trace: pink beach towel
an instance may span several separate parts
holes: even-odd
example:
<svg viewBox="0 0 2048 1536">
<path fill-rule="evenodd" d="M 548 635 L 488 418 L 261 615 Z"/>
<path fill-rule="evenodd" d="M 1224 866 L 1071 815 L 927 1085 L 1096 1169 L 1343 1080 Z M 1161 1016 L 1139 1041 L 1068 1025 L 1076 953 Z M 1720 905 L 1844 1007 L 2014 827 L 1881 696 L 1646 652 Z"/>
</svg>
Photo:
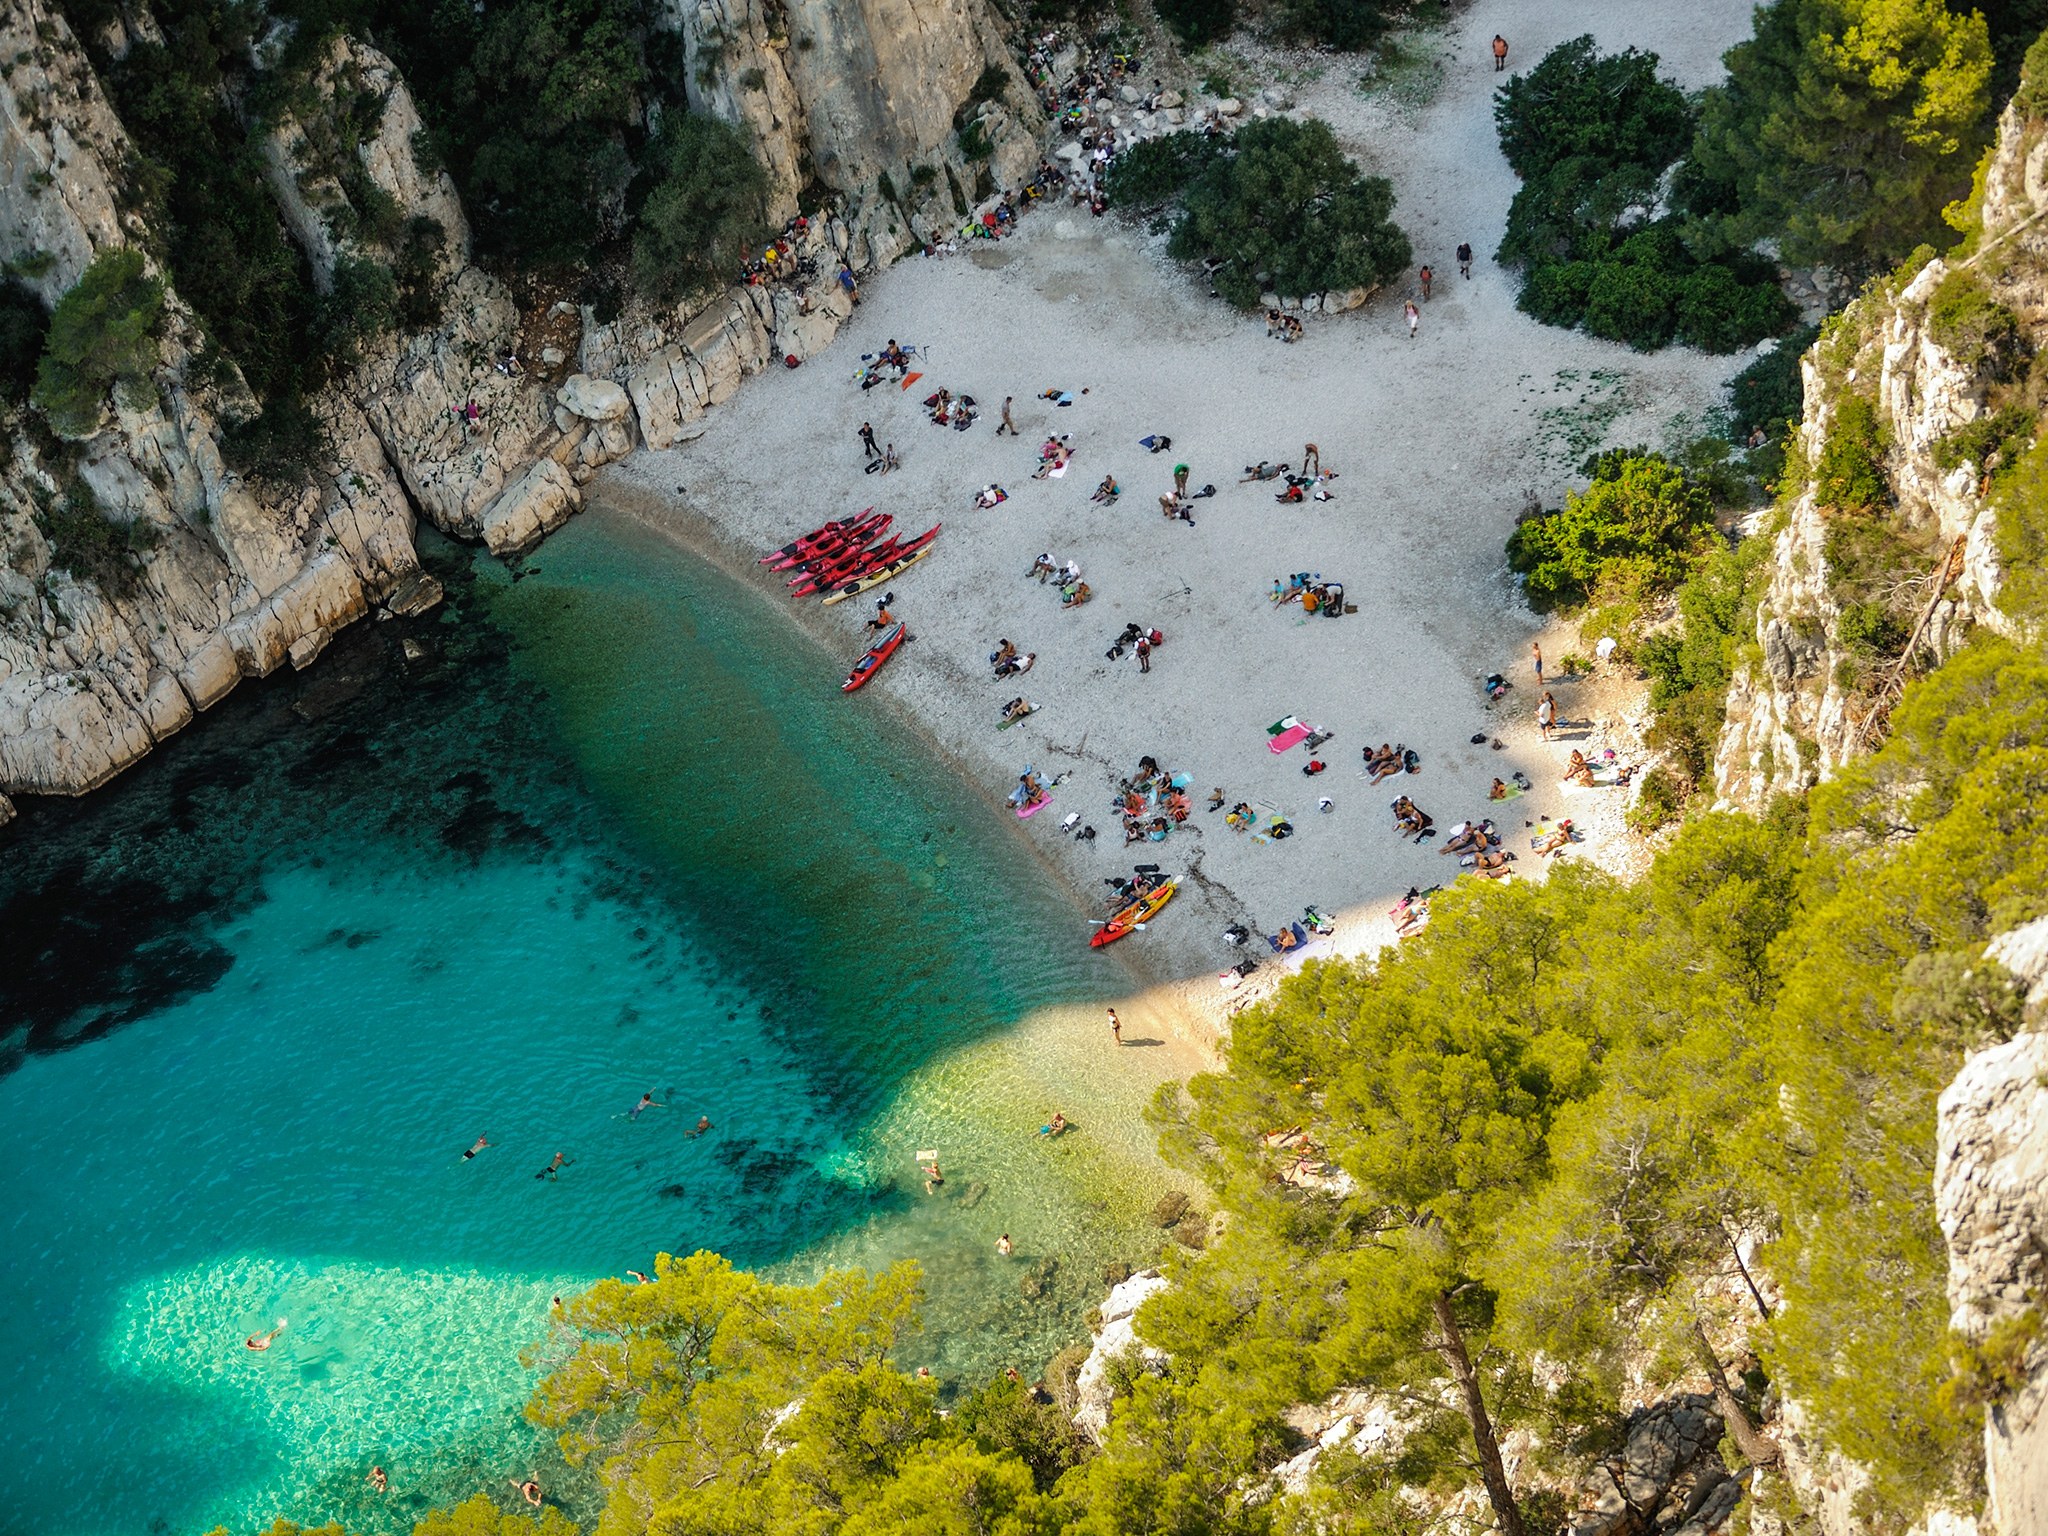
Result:
<svg viewBox="0 0 2048 1536">
<path fill-rule="evenodd" d="M 1275 754 L 1284 753 L 1307 738 L 1312 732 L 1312 726 L 1300 723 L 1296 724 L 1272 737 L 1269 742 L 1269 751 Z"/>
</svg>

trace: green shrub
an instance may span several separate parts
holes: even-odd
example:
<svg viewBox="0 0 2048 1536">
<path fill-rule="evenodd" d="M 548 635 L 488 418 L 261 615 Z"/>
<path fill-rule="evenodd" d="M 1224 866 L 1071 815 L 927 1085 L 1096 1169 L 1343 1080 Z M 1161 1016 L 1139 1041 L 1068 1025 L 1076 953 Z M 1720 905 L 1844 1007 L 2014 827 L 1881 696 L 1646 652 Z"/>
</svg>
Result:
<svg viewBox="0 0 2048 1536">
<path fill-rule="evenodd" d="M 1681 242 L 1676 218 L 1645 219 L 1666 170 L 1685 152 L 1692 131 L 1693 111 L 1678 86 L 1657 76 L 1657 56 L 1632 50 L 1602 56 L 1589 35 L 1556 46 L 1533 70 L 1508 82 L 1496 93 L 1495 118 L 1503 153 L 1524 183 L 1515 195 L 1496 258 L 1523 271 L 1519 307 L 1546 324 L 1583 325 L 1592 334 L 1650 351 L 1677 339 L 1713 352 L 1731 351 L 1783 328 L 1792 316 L 1767 265 L 1737 254 L 1703 265 Z"/>
<path fill-rule="evenodd" d="M 1761 427 L 1773 440 L 1781 442 L 1803 417 L 1803 372 L 1799 360 L 1819 335 L 1817 328 L 1808 327 L 1785 337 L 1773 351 L 1756 359 L 1735 376 L 1727 386 L 1731 429 L 1738 441 L 1746 441 L 1752 428 Z"/>
<path fill-rule="evenodd" d="M 351 368 L 361 359 L 363 345 L 390 330 L 397 322 L 400 304 L 398 285 L 390 269 L 367 257 L 345 254 L 336 259 L 330 292 L 318 300 L 313 327 L 314 338 L 334 367 Z"/>
<path fill-rule="evenodd" d="M 671 112 L 648 156 L 655 182 L 640 210 L 632 247 L 635 277 L 646 291 L 669 298 L 728 279 L 763 235 L 767 177 L 737 130 L 709 115 Z"/>
<path fill-rule="evenodd" d="M 1843 648 L 1870 656 L 1895 657 L 1907 640 L 1910 630 L 1908 623 L 1888 605 L 1880 603 L 1851 602 L 1842 608 L 1836 620 L 1835 640 Z"/>
<path fill-rule="evenodd" d="M 1197 132 L 1184 130 L 1132 145 L 1111 161 L 1103 183 L 1104 196 L 1111 206 L 1130 208 L 1158 207 L 1178 196 L 1225 152 L 1225 141 Z"/>
<path fill-rule="evenodd" d="M 1814 473 L 1814 492 L 1819 506 L 1841 512 L 1855 512 L 1889 503 L 1890 489 L 1882 468 L 1883 442 L 1875 406 L 1861 394 L 1847 393 L 1840 396 Z"/>
<path fill-rule="evenodd" d="M 1684 578 L 1693 562 L 1714 544 L 1712 499 L 1663 456 L 1638 452 L 1604 455 L 1593 467 L 1593 484 L 1584 492 L 1568 493 L 1564 507 L 1521 523 L 1507 541 L 1510 567 L 1523 576 L 1530 604 L 1540 610 L 1582 604 L 1596 591 L 1614 587 L 1649 592 L 1668 590 Z"/>
<path fill-rule="evenodd" d="M 1160 18 L 1183 44 L 1189 47 L 1201 47 L 1227 37 L 1237 21 L 1235 0 L 1159 0 L 1157 10 Z"/>
<path fill-rule="evenodd" d="M 1932 458 L 1945 473 L 1968 463 L 1976 466 L 1985 475 L 2012 464 L 2025 449 L 2035 429 L 2035 414 L 2024 406 L 2011 405 L 1955 429 L 1933 445 Z"/>
<path fill-rule="evenodd" d="M 144 407 L 156 398 L 150 374 L 158 362 L 157 332 L 165 303 L 161 281 L 147 275 L 141 252 L 122 246 L 101 251 L 51 315 L 32 400 L 61 436 L 88 437 L 97 427 L 110 386 L 120 389 L 127 404 Z"/>
<path fill-rule="evenodd" d="M 83 480 L 71 479 L 61 494 L 38 505 L 35 520 L 51 547 L 51 563 L 79 579 L 92 581 L 104 590 L 118 594 L 131 590 L 140 568 L 140 556 L 160 542 L 157 528 L 144 521 L 117 522 L 108 518 Z"/>
<path fill-rule="evenodd" d="M 1283 39 L 1325 46 L 1339 51 L 1356 52 L 1374 47 L 1386 34 L 1395 16 L 1405 7 L 1382 0 L 1279 0 L 1274 13 L 1275 29 Z"/>
<path fill-rule="evenodd" d="M 27 285 L 10 276 L 0 280 L 0 403 L 11 406 L 26 402 L 33 386 L 50 319 L 40 299 Z"/>
<path fill-rule="evenodd" d="M 2026 355 L 2027 343 L 2017 318 L 2010 309 L 1995 300 L 1971 271 L 1959 269 L 1947 273 L 1928 302 L 1928 334 L 1965 368 L 1983 369 L 1995 377 L 2009 377 Z"/>
<path fill-rule="evenodd" d="M 1220 258 L 1213 280 L 1221 296 L 1245 309 L 1258 305 L 1264 273 L 1275 290 L 1289 296 L 1379 284 L 1408 266 L 1412 250 L 1406 236 L 1391 220 L 1395 195 L 1385 178 L 1363 176 L 1342 151 L 1326 123 L 1275 118 L 1252 124 L 1234 135 L 1226 151 L 1208 164 L 1188 187 L 1168 249 L 1177 259 Z"/>
<path fill-rule="evenodd" d="M 1685 800 L 1685 786 L 1680 779 L 1666 768 L 1660 766 L 1651 769 L 1644 775 L 1640 790 L 1625 814 L 1626 825 L 1639 834 L 1649 835 L 1677 818 Z"/>
<path fill-rule="evenodd" d="M 222 437 L 222 452 L 230 465 L 250 478 L 276 487 L 301 483 L 322 457 L 328 443 L 321 423 L 303 397 L 294 393 L 274 396 L 253 419 L 230 428 Z"/>
<path fill-rule="evenodd" d="M 1744 563 L 1736 552 L 1723 547 L 1711 550 L 1694 568 L 1677 592 L 1678 624 L 1641 639 L 1634 658 L 1651 679 L 1650 704 L 1653 716 L 1647 744 L 1666 755 L 1688 784 L 1698 784 L 1709 774 L 1724 721 L 1724 705 L 1739 646 L 1752 620 Z"/>
<path fill-rule="evenodd" d="M 1591 335 L 1627 343 L 1638 350 L 1651 351 L 1668 344 L 1674 334 L 1679 286 L 1661 266 L 1617 261 L 1597 264 L 1587 295 L 1584 326 Z"/>
</svg>

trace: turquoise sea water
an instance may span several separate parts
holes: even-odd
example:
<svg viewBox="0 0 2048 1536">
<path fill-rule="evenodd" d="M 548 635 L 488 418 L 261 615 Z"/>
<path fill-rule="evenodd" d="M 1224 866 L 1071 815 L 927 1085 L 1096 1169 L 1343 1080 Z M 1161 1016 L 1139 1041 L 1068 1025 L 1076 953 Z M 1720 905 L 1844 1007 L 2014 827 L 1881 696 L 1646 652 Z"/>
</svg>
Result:
<svg viewBox="0 0 2048 1536">
<path fill-rule="evenodd" d="M 555 1293 L 700 1246 L 795 1279 L 830 1265 L 918 1258 L 931 1289 L 927 1331 L 908 1355 L 957 1383 L 1012 1361 L 1031 1369 L 1076 1332 L 1109 1261 L 1150 1255 L 1143 1214 L 1164 1184 L 1136 1114 L 1148 1084 L 1101 1072 L 1095 1003 L 1124 984 L 994 813 L 930 765 L 882 702 L 839 696 L 840 661 L 798 639 L 752 596 L 625 521 L 593 515 L 556 536 L 523 579 L 443 550 L 451 602 L 425 621 L 358 626 L 310 673 L 251 686 L 110 790 L 77 805 L 33 805 L 0 845 L 0 1110 L 11 1176 L 0 1196 L 0 1395 L 12 1474 L 0 1532 L 123 1536 L 341 1518 L 362 1531 L 405 1530 L 421 1509 L 533 1470 L 577 1513 L 590 1495 L 517 1416 L 531 1379 L 518 1361 Z M 926 1146 L 946 1156 L 948 1193 L 927 1197 L 912 1160 Z M 1055 1144 L 1033 1133 L 1057 1102 L 1080 1129 Z M 241 1340 L 284 1319 L 285 1331 L 261 1354 Z M 363 1482 L 372 1461 L 393 1474 L 383 1499 Z M 627 1117 L 648 1089 L 667 1107 Z"/>
</svg>

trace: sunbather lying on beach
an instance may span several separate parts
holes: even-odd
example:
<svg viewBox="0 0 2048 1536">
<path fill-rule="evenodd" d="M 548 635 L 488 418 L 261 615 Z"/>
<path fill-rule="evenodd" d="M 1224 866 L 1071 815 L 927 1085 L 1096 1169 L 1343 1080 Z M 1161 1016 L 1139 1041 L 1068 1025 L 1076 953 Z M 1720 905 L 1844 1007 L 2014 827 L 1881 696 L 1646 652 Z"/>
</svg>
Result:
<svg viewBox="0 0 2048 1536">
<path fill-rule="evenodd" d="M 998 678 L 1004 678 L 1028 672 L 1035 663 L 1035 653 L 1028 653 L 1020 657 L 1014 655 L 996 665 L 994 675 Z"/>
<path fill-rule="evenodd" d="M 1482 851 L 1498 842 L 1491 821 L 1476 824 L 1462 823 L 1451 829 L 1451 834 L 1440 854 L 1457 854 Z"/>
<path fill-rule="evenodd" d="M 1139 445 L 1146 448 L 1149 452 L 1155 454 L 1171 450 L 1172 444 L 1172 437 L 1161 434 L 1151 434 L 1139 440 Z"/>
<path fill-rule="evenodd" d="M 1478 853 L 1469 860 L 1475 873 L 1485 878 L 1496 879 L 1510 877 L 1514 871 L 1509 867 L 1515 856 L 1511 851 L 1497 850 Z"/>
<path fill-rule="evenodd" d="M 1552 856 L 1561 852 L 1574 841 L 1573 824 L 1570 819 L 1565 819 L 1546 837 L 1537 843 L 1534 850 L 1539 856 Z"/>
<path fill-rule="evenodd" d="M 1239 483 L 1271 480 L 1287 473 L 1290 466 L 1284 463 L 1274 464 L 1262 460 L 1257 465 L 1245 466 L 1243 479 Z"/>
<path fill-rule="evenodd" d="M 1364 750 L 1365 767 L 1374 784 L 1403 769 L 1403 754 L 1391 744 L 1383 743 L 1376 751 L 1369 748 Z"/>
</svg>

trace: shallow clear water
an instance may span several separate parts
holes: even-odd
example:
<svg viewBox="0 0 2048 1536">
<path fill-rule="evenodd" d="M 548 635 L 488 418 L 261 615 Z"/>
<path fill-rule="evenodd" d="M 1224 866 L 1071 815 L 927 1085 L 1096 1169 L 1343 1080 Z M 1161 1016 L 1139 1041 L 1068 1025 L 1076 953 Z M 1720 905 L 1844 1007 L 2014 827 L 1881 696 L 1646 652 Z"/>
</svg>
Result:
<svg viewBox="0 0 2048 1536">
<path fill-rule="evenodd" d="M 75 806 L 32 806 L 0 850 L 0 1018 L 11 1052 L 0 1094 L 12 1178 L 0 1200 L 0 1396 L 14 1473 L 0 1531 L 125 1536 L 341 1517 L 360 1530 L 404 1530 L 420 1510 L 534 1468 L 576 1508 L 589 1496 L 517 1416 L 531 1380 L 516 1358 L 562 1289 L 699 1246 L 799 1279 L 825 1265 L 919 1259 L 929 1285 L 928 1330 L 908 1356 L 960 1381 L 1013 1361 L 1031 1369 L 1075 1333 L 1109 1260 L 1145 1258 L 1157 1244 L 1142 1218 L 1164 1182 L 1139 1118 L 1143 1073 L 1103 1072 L 1096 1001 L 1123 983 L 995 814 L 930 765 L 884 703 L 838 695 L 839 660 L 799 640 L 751 595 L 628 523 L 594 515 L 550 541 L 524 580 L 444 551 L 451 603 L 425 622 L 358 626 L 309 674 L 249 687 L 108 792 Z M 926 1195 L 912 1154 L 942 1150 L 948 1191 Z M 1056 1143 L 1034 1134 L 1056 1103 L 1079 1129 Z M 240 1341 L 282 1319 L 286 1330 L 261 1354 Z M 373 1460 L 393 1474 L 381 1499 L 362 1480 Z M 626 1115 L 649 1088 L 667 1107 Z"/>
</svg>

